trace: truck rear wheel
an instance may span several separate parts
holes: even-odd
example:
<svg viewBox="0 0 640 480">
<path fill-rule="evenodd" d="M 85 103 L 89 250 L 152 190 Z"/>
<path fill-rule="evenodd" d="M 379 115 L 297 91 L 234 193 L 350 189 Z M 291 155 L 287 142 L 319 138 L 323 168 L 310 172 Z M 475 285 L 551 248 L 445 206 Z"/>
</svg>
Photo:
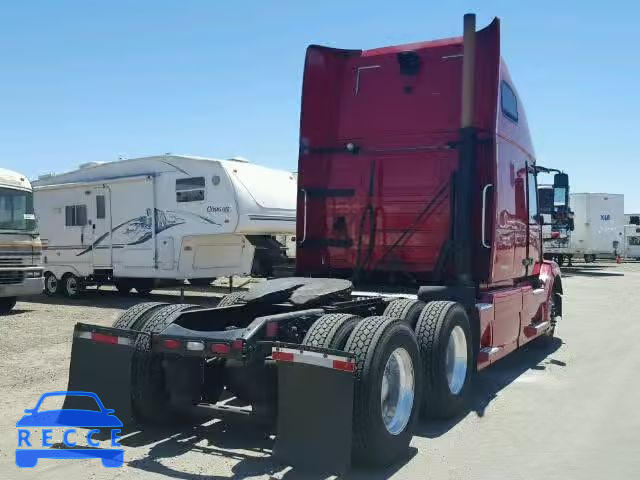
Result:
<svg viewBox="0 0 640 480">
<path fill-rule="evenodd" d="M 247 292 L 241 291 L 237 292 L 233 292 L 226 295 L 222 297 L 222 298 L 217 305 L 218 308 L 233 305 L 244 303 L 244 297 Z"/>
<path fill-rule="evenodd" d="M 136 329 L 149 335 L 139 335 L 135 342 L 135 351 L 132 362 L 131 378 L 132 406 L 135 418 L 139 423 L 149 425 L 161 423 L 176 417 L 171 410 L 169 393 L 166 387 L 161 354 L 151 354 L 151 339 L 150 334 L 159 333 L 175 320 L 175 315 L 183 311 L 198 306 L 187 304 L 175 304 L 164 306 L 154 311 L 152 315 L 146 317 L 144 321 L 136 325 Z"/>
<path fill-rule="evenodd" d="M 140 324 L 144 322 L 146 318 L 154 313 L 158 309 L 169 304 L 165 303 L 159 302 L 145 302 L 133 306 L 123 312 L 115 321 L 112 326 L 115 328 L 128 329 L 134 329 Z"/>
<path fill-rule="evenodd" d="M 366 465 L 387 466 L 407 452 L 418 417 L 422 383 L 422 370 L 419 350 L 413 331 L 403 321 L 383 316 L 365 318 L 357 324 L 346 343 L 345 350 L 354 354 L 356 363 L 353 420 L 353 440 L 352 453 L 355 462 Z"/>
<path fill-rule="evenodd" d="M 328 314 L 322 316 L 316 320 L 306 334 L 302 343 L 306 345 L 324 348 L 343 349 L 351 333 L 357 324 L 362 318 L 358 316 L 349 314 Z"/>
<path fill-rule="evenodd" d="M 390 302 L 387 306 L 383 314 L 385 316 L 401 319 L 409 324 L 413 330 L 421 313 L 426 303 L 420 300 L 410 299 L 397 299 Z"/>
<path fill-rule="evenodd" d="M 473 355 L 470 325 L 466 311 L 459 303 L 448 301 L 431 301 L 425 306 L 416 325 L 416 334 L 421 353 L 424 377 L 423 411 L 428 417 L 446 419 L 460 414 L 466 407 L 473 369 Z"/>
</svg>

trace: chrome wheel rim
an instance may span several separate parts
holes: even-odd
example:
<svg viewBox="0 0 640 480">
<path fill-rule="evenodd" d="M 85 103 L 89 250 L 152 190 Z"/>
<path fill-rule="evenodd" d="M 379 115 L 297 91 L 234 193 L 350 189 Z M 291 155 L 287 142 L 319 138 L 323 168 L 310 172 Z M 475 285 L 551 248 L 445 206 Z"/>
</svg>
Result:
<svg viewBox="0 0 640 480">
<path fill-rule="evenodd" d="M 403 348 L 399 347 L 392 352 L 387 361 L 382 378 L 381 399 L 381 410 L 383 423 L 390 434 L 397 435 L 404 431 L 410 419 L 413 407 L 415 385 L 413 364 L 409 353 Z"/>
<path fill-rule="evenodd" d="M 78 285 L 75 277 L 69 277 L 66 283 L 67 291 L 69 295 L 73 295 L 77 294 Z"/>
<path fill-rule="evenodd" d="M 460 326 L 455 326 L 451 332 L 447 345 L 445 364 L 445 368 L 448 385 L 450 392 L 455 395 L 459 394 L 463 387 L 467 376 L 467 343 L 464 331 Z"/>
<path fill-rule="evenodd" d="M 47 290 L 51 293 L 55 292 L 57 289 L 57 278 L 53 275 L 49 275 L 46 280 L 46 286 Z"/>
</svg>

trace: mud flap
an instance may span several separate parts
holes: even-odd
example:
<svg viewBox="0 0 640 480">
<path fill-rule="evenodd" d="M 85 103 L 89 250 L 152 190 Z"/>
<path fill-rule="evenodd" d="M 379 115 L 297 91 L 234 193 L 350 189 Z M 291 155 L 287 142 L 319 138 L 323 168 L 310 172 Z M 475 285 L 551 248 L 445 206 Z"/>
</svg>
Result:
<svg viewBox="0 0 640 480">
<path fill-rule="evenodd" d="M 348 353 L 340 352 L 336 355 L 328 354 L 329 350 L 298 346 L 294 348 L 274 347 L 272 355 L 278 366 L 278 409 L 277 432 L 273 455 L 277 458 L 295 468 L 333 474 L 341 474 L 349 470 L 351 462 L 352 422 L 355 363 Z"/>
<path fill-rule="evenodd" d="M 135 338 L 142 333 L 125 330 L 78 323 L 74 330 L 67 391 L 90 391 L 97 394 L 105 408 L 114 410 L 116 415 L 124 425 L 131 424 L 133 420 L 133 414 L 131 404 L 131 368 L 133 356 L 135 349 Z M 95 401 L 87 397 L 66 396 L 63 408 L 76 409 L 96 409 Z M 88 405 L 87 401 L 94 402 Z"/>
</svg>

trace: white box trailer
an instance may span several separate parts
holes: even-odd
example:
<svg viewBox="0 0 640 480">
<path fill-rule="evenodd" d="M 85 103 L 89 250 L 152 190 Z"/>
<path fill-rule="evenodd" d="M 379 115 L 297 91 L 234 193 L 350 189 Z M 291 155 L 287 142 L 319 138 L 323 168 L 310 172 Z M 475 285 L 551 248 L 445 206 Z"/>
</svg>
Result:
<svg viewBox="0 0 640 480">
<path fill-rule="evenodd" d="M 216 277 L 254 273 L 268 275 L 275 262 L 282 261 L 286 248 L 276 241 L 275 235 L 295 235 L 296 181 L 292 173 L 252 164 L 242 159 L 221 160 L 177 155 L 162 155 L 98 164 L 85 164 L 75 171 L 41 178 L 34 183 L 34 202 L 44 246 L 45 292 L 52 294 L 59 290 L 68 295 L 77 295 L 85 284 L 115 283 L 119 290 L 127 292 L 134 288 L 141 293 L 147 293 L 155 286 L 188 279 L 192 283 L 208 283 Z"/>
<path fill-rule="evenodd" d="M 624 230 L 624 194 L 592 193 L 571 193 L 570 198 L 570 203 L 574 213 L 574 222 L 575 228 L 571 236 L 571 249 L 574 255 L 582 255 L 587 262 L 595 261 L 596 257 L 615 257 L 616 253 L 622 253 Z"/>
</svg>

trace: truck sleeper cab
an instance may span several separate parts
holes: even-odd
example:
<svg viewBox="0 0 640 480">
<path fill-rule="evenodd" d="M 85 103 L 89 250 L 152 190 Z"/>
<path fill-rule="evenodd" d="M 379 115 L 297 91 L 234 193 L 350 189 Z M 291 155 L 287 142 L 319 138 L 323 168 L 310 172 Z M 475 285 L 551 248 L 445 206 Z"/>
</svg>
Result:
<svg viewBox="0 0 640 480">
<path fill-rule="evenodd" d="M 288 463 L 339 473 L 352 464 L 389 465 L 405 454 L 420 415 L 432 418 L 451 418 L 465 411 L 474 373 L 538 337 L 551 338 L 561 314 L 562 287 L 557 264 L 542 259 L 535 163 L 524 112 L 500 53 L 498 19 L 476 34 L 474 16 L 465 15 L 464 37 L 365 51 L 309 46 L 304 70 L 298 186 L 296 277 L 268 281 L 248 291 L 229 294 L 214 309 L 185 305 L 140 304 L 125 312 L 111 328 L 79 323 L 75 328 L 68 389 L 96 391 L 121 419 L 130 417 L 141 423 L 157 423 L 186 410 L 216 417 L 231 415 L 260 419 L 276 432 L 274 454 Z M 231 399 L 249 406 L 230 406 Z"/>
</svg>

